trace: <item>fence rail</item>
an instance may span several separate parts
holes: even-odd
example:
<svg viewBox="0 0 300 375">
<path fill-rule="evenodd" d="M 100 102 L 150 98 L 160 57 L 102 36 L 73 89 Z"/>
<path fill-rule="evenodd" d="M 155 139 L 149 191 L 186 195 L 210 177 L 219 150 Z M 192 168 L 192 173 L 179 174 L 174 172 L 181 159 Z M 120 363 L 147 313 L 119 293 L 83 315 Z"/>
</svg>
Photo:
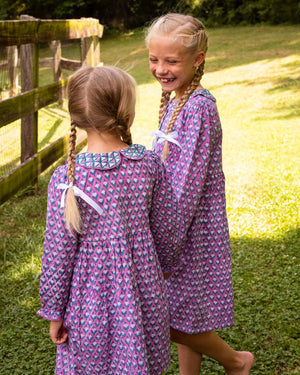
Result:
<svg viewBox="0 0 300 375">
<path fill-rule="evenodd" d="M 68 82 L 68 78 L 48 85 L 37 88 L 16 96 L 2 101 L 0 103 L 0 128 L 10 123 L 37 111 L 42 108 L 59 100 L 60 95 L 65 96 L 65 91 Z"/>
<path fill-rule="evenodd" d="M 74 71 L 83 65 L 97 66 L 100 62 L 100 43 L 98 39 L 102 37 L 103 27 L 97 19 L 87 18 L 76 20 L 42 20 L 24 15 L 20 21 L 0 21 L 0 47 L 8 47 L 8 66 L 12 88 L 16 86 L 17 72 L 19 66 L 21 70 L 21 89 L 22 93 L 11 98 L 0 101 L 0 128 L 5 126 L 21 118 L 21 165 L 0 178 L 0 205 L 20 189 L 36 183 L 38 175 L 66 153 L 68 136 L 62 137 L 41 151 L 37 153 L 38 110 L 52 103 L 61 101 L 65 96 L 68 79 L 61 80 L 61 69 L 65 68 Z M 81 39 L 81 61 L 65 59 L 61 55 L 61 45 L 60 40 Z M 49 66 L 53 65 L 54 83 L 39 87 L 38 80 L 38 74 L 40 66 Z M 53 57 L 39 60 L 39 43 L 49 42 L 51 46 Z M 85 145 L 85 138 L 78 140 L 79 147 Z M 17 46 L 20 46 L 20 62 L 18 61 Z M 4 69 L 6 62 L 0 67 Z"/>
<path fill-rule="evenodd" d="M 96 36 L 100 38 L 102 37 L 103 30 L 103 26 L 99 24 L 98 20 L 90 18 L 83 18 L 79 20 L 46 20 L 34 19 L 32 18 L 28 20 L 0 21 L 0 46 L 20 45 L 25 44 L 47 42 L 54 40 L 62 40 L 86 38 Z"/>
<path fill-rule="evenodd" d="M 4 203 L 8 199 L 19 191 L 21 187 L 25 187 L 31 184 L 35 181 L 36 177 L 66 153 L 68 146 L 68 140 L 69 136 L 67 135 L 58 139 L 40 152 L 34 155 L 25 162 L 2 178 L 0 180 L 0 204 Z M 78 134 L 77 144 L 79 149 L 85 145 L 86 139 L 82 134 Z"/>
</svg>

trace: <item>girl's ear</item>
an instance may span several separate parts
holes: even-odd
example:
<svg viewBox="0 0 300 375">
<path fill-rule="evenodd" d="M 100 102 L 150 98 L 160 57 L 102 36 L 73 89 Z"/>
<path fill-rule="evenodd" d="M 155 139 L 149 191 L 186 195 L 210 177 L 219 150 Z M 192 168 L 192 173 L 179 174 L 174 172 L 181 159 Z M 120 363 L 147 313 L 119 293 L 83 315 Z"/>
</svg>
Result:
<svg viewBox="0 0 300 375">
<path fill-rule="evenodd" d="M 197 52 L 194 64 L 193 66 L 196 67 L 200 66 L 204 60 L 205 58 L 205 53 L 202 51 L 198 51 L 200 52 Z"/>
</svg>

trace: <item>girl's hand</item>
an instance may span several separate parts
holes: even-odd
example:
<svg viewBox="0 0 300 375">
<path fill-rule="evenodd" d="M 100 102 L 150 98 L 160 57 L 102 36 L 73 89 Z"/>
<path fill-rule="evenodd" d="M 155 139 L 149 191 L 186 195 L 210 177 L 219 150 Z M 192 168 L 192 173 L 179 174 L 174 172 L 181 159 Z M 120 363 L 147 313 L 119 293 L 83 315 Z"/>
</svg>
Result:
<svg viewBox="0 0 300 375">
<path fill-rule="evenodd" d="M 54 344 L 59 345 L 67 341 L 67 339 L 68 335 L 66 330 L 63 326 L 63 319 L 59 320 L 61 321 L 51 321 L 50 323 L 50 327 L 49 332 L 51 339 Z"/>
</svg>

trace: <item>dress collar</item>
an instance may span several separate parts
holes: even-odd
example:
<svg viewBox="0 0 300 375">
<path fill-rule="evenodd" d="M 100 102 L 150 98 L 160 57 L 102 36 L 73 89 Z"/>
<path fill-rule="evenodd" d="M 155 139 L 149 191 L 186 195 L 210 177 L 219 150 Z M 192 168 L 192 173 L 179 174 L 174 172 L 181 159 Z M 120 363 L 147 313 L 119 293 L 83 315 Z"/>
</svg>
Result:
<svg viewBox="0 0 300 375">
<path fill-rule="evenodd" d="M 134 144 L 126 148 L 118 151 L 114 151 L 109 153 L 97 154 L 99 153 L 89 153 L 87 152 L 78 154 L 76 157 L 76 164 L 81 165 L 85 167 L 90 168 L 105 170 L 111 169 L 117 166 L 121 163 L 121 158 L 124 157 L 128 159 L 134 160 L 138 160 L 143 158 L 146 150 L 144 146 L 138 144 Z"/>
<path fill-rule="evenodd" d="M 192 97 L 196 96 L 201 95 L 213 101 L 217 101 L 216 100 L 213 95 L 208 91 L 210 90 L 204 89 L 200 89 L 196 90 L 192 93 L 190 97 Z"/>
</svg>

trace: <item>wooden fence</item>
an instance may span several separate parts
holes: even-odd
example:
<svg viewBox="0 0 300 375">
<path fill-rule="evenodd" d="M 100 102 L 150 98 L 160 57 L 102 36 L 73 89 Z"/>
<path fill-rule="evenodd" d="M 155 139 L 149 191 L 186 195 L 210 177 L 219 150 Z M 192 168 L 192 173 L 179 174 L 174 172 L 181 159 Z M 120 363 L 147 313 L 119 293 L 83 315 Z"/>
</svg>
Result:
<svg viewBox="0 0 300 375">
<path fill-rule="evenodd" d="M 100 62 L 100 43 L 98 39 L 102 37 L 103 27 L 96 19 L 91 18 L 75 20 L 45 20 L 35 19 L 29 16 L 22 16 L 19 21 L 0 21 L 0 48 L 8 47 L 8 59 L 9 77 L 11 84 L 11 92 L 14 92 L 18 76 L 17 71 L 19 66 L 21 70 L 21 94 L 4 100 L 0 101 L 0 128 L 21 118 L 21 165 L 0 178 L 0 205 L 20 189 L 36 183 L 38 175 L 66 153 L 68 142 L 68 135 L 59 139 L 38 153 L 37 133 L 38 129 L 38 110 L 52 103 L 61 101 L 65 96 L 68 79 L 61 80 L 61 69 L 77 70 L 81 65 L 97 66 Z M 64 59 L 61 55 L 61 40 L 81 39 L 81 61 Z M 54 83 L 40 87 L 38 83 L 39 67 L 53 65 Z M 54 56 L 50 59 L 39 60 L 39 43 L 49 42 Z M 78 139 L 78 145 L 84 144 L 85 138 Z M 16 46 L 20 46 L 20 60 L 16 55 L 18 50 Z"/>
</svg>

